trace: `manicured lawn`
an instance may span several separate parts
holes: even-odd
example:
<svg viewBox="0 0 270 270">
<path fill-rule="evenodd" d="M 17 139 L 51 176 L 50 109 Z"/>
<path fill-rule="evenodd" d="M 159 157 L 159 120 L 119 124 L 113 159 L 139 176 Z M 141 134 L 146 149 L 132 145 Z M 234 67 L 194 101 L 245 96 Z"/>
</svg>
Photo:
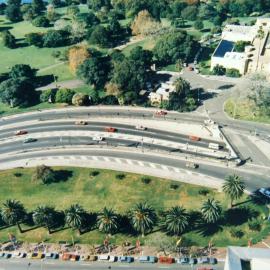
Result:
<svg viewBox="0 0 270 270">
<path fill-rule="evenodd" d="M 149 37 L 147 38 L 146 38 L 142 40 L 130 45 L 125 48 L 124 48 L 122 52 L 127 56 L 128 56 L 131 50 L 137 46 L 140 46 L 147 50 L 152 50 L 154 47 L 158 39 L 158 37 L 153 38 Z"/>
<path fill-rule="evenodd" d="M 98 170 L 99 174 L 95 176 L 90 176 L 91 169 L 77 168 L 58 168 L 56 170 L 62 170 L 62 176 L 60 182 L 48 185 L 43 185 L 30 179 L 34 169 L 18 169 L 0 172 L 0 204 L 11 197 L 21 201 L 29 212 L 39 205 L 47 204 L 45 205 L 55 206 L 57 210 L 64 210 L 73 203 L 80 203 L 87 211 L 97 212 L 105 206 L 111 207 L 118 213 L 125 214 L 135 203 L 146 201 L 154 207 L 157 212 L 170 208 L 171 206 L 182 205 L 190 211 L 199 210 L 204 200 L 208 197 L 213 197 L 221 202 L 224 209 L 227 209 L 228 201 L 224 196 L 224 194 L 210 189 L 208 195 L 200 195 L 201 187 L 163 179 L 151 177 L 151 181 L 148 185 L 141 181 L 141 175 L 125 173 L 125 179 L 119 180 L 115 177 L 120 172 L 105 170 Z M 261 220 L 263 230 L 259 233 L 253 232 L 248 229 L 246 222 L 239 223 L 240 215 L 235 218 L 229 226 L 222 226 L 217 232 L 206 235 L 202 232 L 196 231 L 189 232 L 184 235 L 185 242 L 194 245 L 202 246 L 207 245 L 210 239 L 218 246 L 224 246 L 228 244 L 235 244 L 246 245 L 248 239 L 252 238 L 257 240 L 269 232 L 270 226 L 262 221 L 262 216 L 267 214 L 267 209 L 263 206 L 259 206 L 250 202 L 242 205 L 254 211 L 259 211 L 258 219 Z M 69 229 L 61 230 L 50 235 L 47 232 L 44 228 L 40 228 L 19 234 L 16 226 L 0 230 L 0 241 L 7 240 L 9 232 L 14 233 L 19 240 L 34 242 L 46 241 L 53 242 L 64 240 L 71 242 L 72 235 L 76 242 L 94 244 L 101 244 L 105 237 L 105 235 L 95 230 L 86 233 L 80 236 L 75 232 Z M 130 241 L 134 243 L 138 237 L 129 234 L 119 233 L 112 236 L 111 242 L 119 244 L 126 240 Z M 230 236 L 229 230 L 235 227 L 240 229 L 246 234 L 240 239 L 235 239 Z M 142 239 L 142 242 L 146 241 L 155 234 L 164 234 L 160 232 L 155 232 Z M 170 189 L 171 183 L 179 185 L 177 189 Z M 24 229 L 30 228 L 23 224 Z M 66 178 L 65 174 L 70 176 Z M 244 197 L 241 201 L 245 201 Z"/>
<path fill-rule="evenodd" d="M 231 117 L 237 119 L 253 121 L 257 122 L 261 122 L 270 123 L 270 117 L 266 115 L 262 115 L 260 112 L 252 102 L 247 100 L 243 101 L 235 101 L 232 99 L 228 99 L 225 104 L 224 109 L 227 114 Z"/>
</svg>

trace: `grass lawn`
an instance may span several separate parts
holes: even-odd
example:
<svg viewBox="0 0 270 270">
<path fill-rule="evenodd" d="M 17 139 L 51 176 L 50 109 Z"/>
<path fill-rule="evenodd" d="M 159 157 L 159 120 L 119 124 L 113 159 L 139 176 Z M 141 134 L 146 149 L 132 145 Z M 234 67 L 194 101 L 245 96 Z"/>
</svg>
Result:
<svg viewBox="0 0 270 270">
<path fill-rule="evenodd" d="M 270 123 L 270 117 L 266 115 L 262 115 L 260 112 L 252 102 L 247 100 L 243 101 L 235 101 L 232 99 L 228 99 L 225 104 L 224 109 L 227 114 L 231 117 L 237 119 L 259 122 L 261 122 Z"/>
<path fill-rule="evenodd" d="M 69 178 L 61 177 L 61 182 L 45 185 L 32 181 L 31 176 L 34 169 L 18 169 L 0 172 L 0 204 L 11 197 L 21 201 L 29 212 L 39 205 L 45 204 L 55 206 L 57 210 L 64 210 L 73 203 L 80 203 L 86 210 L 96 212 L 103 208 L 104 206 L 111 207 L 119 213 L 124 214 L 136 203 L 146 201 L 154 207 L 157 211 L 161 210 L 165 210 L 172 206 L 182 205 L 189 210 L 199 210 L 204 200 L 208 197 L 213 197 L 221 202 L 224 209 L 226 209 L 228 202 L 223 193 L 218 192 L 215 190 L 209 190 L 209 195 L 200 195 L 199 192 L 202 188 L 198 186 L 151 177 L 151 181 L 148 185 L 141 181 L 141 175 L 125 173 L 125 179 L 119 180 L 115 177 L 120 172 L 105 170 L 98 170 L 99 174 L 95 176 L 90 176 L 91 169 L 69 167 L 71 168 L 55 168 L 70 174 Z M 75 232 L 69 229 L 65 229 L 48 236 L 46 229 L 40 228 L 20 234 L 19 234 L 16 226 L 0 230 L 0 241 L 7 240 L 9 231 L 17 236 L 18 240 L 22 240 L 32 242 L 46 241 L 55 242 L 62 240 L 71 242 L 72 235 L 75 240 L 80 243 L 101 244 L 105 235 L 95 230 L 84 234 L 80 236 Z M 261 233 L 249 231 L 246 221 L 239 224 L 238 227 L 246 234 L 240 239 L 235 239 L 230 236 L 229 231 L 236 224 L 220 228 L 216 233 L 207 235 L 197 231 L 186 233 L 184 236 L 189 245 L 206 246 L 211 238 L 216 246 L 224 246 L 228 244 L 246 244 L 249 238 L 257 239 L 262 237 L 270 231 L 270 225 L 262 222 L 262 229 Z M 112 237 L 112 242 L 119 244 L 124 240 L 128 240 L 134 243 L 137 237 L 129 234 L 118 233 Z M 243 204 L 248 208 L 259 212 L 258 220 L 267 213 L 266 207 L 253 204 L 250 202 Z M 160 232 L 155 232 L 143 238 L 143 242 L 154 235 L 164 234 Z M 179 185 L 177 189 L 170 189 L 171 183 Z M 238 216 L 234 223 L 239 223 Z M 24 229 L 29 228 L 25 225 L 22 225 Z"/>
<path fill-rule="evenodd" d="M 124 48 L 122 52 L 127 56 L 129 55 L 131 50 L 136 47 L 139 46 L 143 47 L 143 49 L 149 50 L 153 50 L 154 47 L 158 39 L 157 37 L 155 38 L 154 38 L 149 37 L 142 40 L 130 45 L 125 48 Z"/>
</svg>

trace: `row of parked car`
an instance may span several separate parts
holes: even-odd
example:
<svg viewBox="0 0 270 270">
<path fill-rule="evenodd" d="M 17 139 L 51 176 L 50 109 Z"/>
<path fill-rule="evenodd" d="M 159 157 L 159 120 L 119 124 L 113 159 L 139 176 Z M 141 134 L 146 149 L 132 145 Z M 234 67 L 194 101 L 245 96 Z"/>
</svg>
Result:
<svg viewBox="0 0 270 270">
<path fill-rule="evenodd" d="M 175 259 L 176 258 L 162 256 L 158 257 L 154 256 L 141 256 L 137 258 L 130 256 L 122 256 L 102 255 L 98 256 L 94 255 L 81 255 L 65 252 L 67 253 L 60 254 L 56 252 L 51 252 L 47 253 L 37 252 L 28 253 L 24 252 L 15 252 L 11 253 L 7 252 L 0 252 L 0 259 L 18 258 L 39 259 L 61 259 L 64 261 L 92 261 L 115 262 L 120 262 L 131 263 L 137 260 L 138 262 L 143 263 L 162 263 L 167 264 L 178 263 L 183 265 L 206 264 L 213 264 L 213 265 L 217 263 L 217 259 L 212 257 L 205 257 L 195 258 L 183 257 Z"/>
</svg>

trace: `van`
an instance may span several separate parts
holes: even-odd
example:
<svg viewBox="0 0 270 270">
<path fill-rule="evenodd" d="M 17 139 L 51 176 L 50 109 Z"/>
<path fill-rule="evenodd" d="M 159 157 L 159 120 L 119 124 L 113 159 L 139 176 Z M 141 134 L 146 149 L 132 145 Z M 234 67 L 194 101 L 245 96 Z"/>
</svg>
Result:
<svg viewBox="0 0 270 270">
<path fill-rule="evenodd" d="M 221 148 L 219 144 L 215 143 L 209 143 L 208 147 L 211 149 L 218 150 Z"/>
</svg>

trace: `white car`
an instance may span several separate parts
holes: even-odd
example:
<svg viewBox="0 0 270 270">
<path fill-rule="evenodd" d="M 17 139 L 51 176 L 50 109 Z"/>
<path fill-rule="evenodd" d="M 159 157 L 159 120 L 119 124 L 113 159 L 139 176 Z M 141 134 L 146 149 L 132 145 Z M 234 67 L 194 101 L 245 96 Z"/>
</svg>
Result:
<svg viewBox="0 0 270 270">
<path fill-rule="evenodd" d="M 24 252 L 16 252 L 12 254 L 12 258 L 25 258 L 27 254 Z"/>
<path fill-rule="evenodd" d="M 135 128 L 138 130 L 146 130 L 147 128 L 141 125 L 137 125 Z"/>
<path fill-rule="evenodd" d="M 102 141 L 105 139 L 103 137 L 99 136 L 95 136 L 91 139 L 94 141 L 99 141 L 97 142 Z"/>
<path fill-rule="evenodd" d="M 269 198 L 270 198 L 270 190 L 265 188 L 260 188 L 259 191 L 260 193 Z"/>
</svg>

